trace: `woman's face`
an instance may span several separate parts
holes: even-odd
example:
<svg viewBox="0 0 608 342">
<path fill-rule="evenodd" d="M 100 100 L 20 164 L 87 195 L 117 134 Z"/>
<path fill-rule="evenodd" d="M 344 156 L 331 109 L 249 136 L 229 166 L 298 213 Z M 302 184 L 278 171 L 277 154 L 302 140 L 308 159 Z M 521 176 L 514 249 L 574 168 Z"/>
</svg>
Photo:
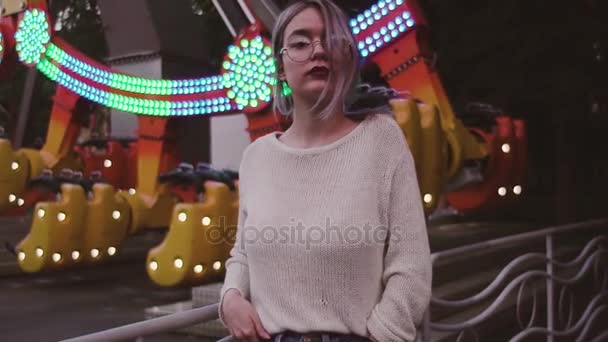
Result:
<svg viewBox="0 0 608 342">
<path fill-rule="evenodd" d="M 328 81 L 330 69 L 330 65 L 327 53 L 322 43 L 324 39 L 325 27 L 322 16 L 318 9 L 312 7 L 308 7 L 294 17 L 286 27 L 283 38 L 283 44 L 282 48 L 287 48 L 289 51 L 284 51 L 281 57 L 283 65 L 280 75 L 281 80 L 286 80 L 293 92 L 298 97 L 308 99 L 314 102 L 322 92 Z M 311 48 L 313 52 L 310 58 L 303 60 L 302 56 L 307 56 Z M 296 57 L 297 62 L 291 58 Z"/>
</svg>

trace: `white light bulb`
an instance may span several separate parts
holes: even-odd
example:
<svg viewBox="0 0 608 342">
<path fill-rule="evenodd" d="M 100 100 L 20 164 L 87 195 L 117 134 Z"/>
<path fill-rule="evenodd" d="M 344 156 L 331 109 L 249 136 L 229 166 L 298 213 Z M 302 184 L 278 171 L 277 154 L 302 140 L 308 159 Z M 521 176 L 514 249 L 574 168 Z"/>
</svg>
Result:
<svg viewBox="0 0 608 342">
<path fill-rule="evenodd" d="M 61 259 L 61 254 L 57 253 L 53 253 L 52 258 L 52 260 L 56 263 L 58 263 Z"/>
<path fill-rule="evenodd" d="M 523 191 L 522 186 L 518 185 L 517 185 L 513 187 L 513 193 L 516 195 L 520 195 L 522 192 Z"/>
<path fill-rule="evenodd" d="M 181 222 L 185 222 L 187 219 L 187 214 L 183 212 L 182 212 L 178 214 L 178 220 Z"/>
<path fill-rule="evenodd" d="M 217 261 L 213 263 L 213 268 L 214 270 L 218 270 L 220 269 L 222 264 L 221 263 L 220 261 Z"/>
<path fill-rule="evenodd" d="M 91 249 L 90 253 L 91 257 L 96 258 L 100 255 L 100 253 L 99 249 L 93 248 L 95 249 Z"/>
<path fill-rule="evenodd" d="M 155 261 L 151 261 L 149 264 L 149 266 L 152 271 L 156 271 L 158 268 L 158 263 Z"/>
</svg>

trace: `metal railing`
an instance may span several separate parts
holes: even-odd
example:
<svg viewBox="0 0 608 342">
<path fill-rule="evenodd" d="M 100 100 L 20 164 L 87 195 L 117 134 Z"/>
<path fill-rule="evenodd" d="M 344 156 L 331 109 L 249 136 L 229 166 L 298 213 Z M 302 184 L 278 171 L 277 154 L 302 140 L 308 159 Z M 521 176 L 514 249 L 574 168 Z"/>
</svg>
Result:
<svg viewBox="0 0 608 342">
<path fill-rule="evenodd" d="M 472 336 L 472 340 L 479 341 L 479 336 L 475 329 L 498 313 L 501 309 L 514 307 L 508 300 L 517 291 L 514 309 L 519 332 L 509 338 L 510 341 L 521 341 L 532 336 L 544 335 L 548 341 L 553 341 L 555 337 L 576 337 L 576 341 L 589 341 L 591 329 L 604 328 L 593 341 L 605 341 L 608 337 L 606 325 L 599 327 L 598 323 L 602 314 L 608 314 L 608 265 L 601 256 L 608 253 L 608 219 L 598 220 L 561 226 L 495 239 L 432 254 L 434 270 L 438 264 L 473 256 L 475 258 L 487 258 L 493 254 L 502 253 L 507 250 L 544 241 L 544 251 L 524 253 L 511 260 L 485 288 L 463 299 L 448 299 L 438 298 L 433 290 L 430 307 L 425 316 L 418 339 L 425 342 L 437 339 L 432 333 L 445 335 L 454 334 L 458 341 L 464 340 L 466 336 Z M 589 239 L 580 250 L 570 251 L 579 254 L 569 261 L 558 261 L 556 254 L 564 252 L 556 247 L 556 238 L 569 237 L 573 240 L 578 238 L 583 234 L 590 234 Z M 593 276 L 593 292 L 592 297 L 578 318 L 574 318 L 574 296 L 572 288 L 579 285 L 589 275 Z M 535 323 L 540 315 L 537 292 L 539 281 L 544 283 L 541 289 L 546 294 L 544 326 Z M 431 321 L 431 314 L 442 310 L 456 312 L 458 317 L 449 319 L 447 324 L 445 317 L 436 322 Z M 524 302 L 532 306 L 529 321 L 525 324 L 522 314 Z M 473 314 L 461 316 L 472 307 L 478 308 Z M 555 297 L 559 286 L 559 297 Z M 531 287 L 536 280 L 537 286 Z M 601 228 L 600 232 L 592 231 Z"/>
<path fill-rule="evenodd" d="M 445 332 L 456 333 L 458 342 L 463 340 L 467 334 L 471 334 L 477 342 L 476 326 L 493 317 L 511 294 L 517 289 L 517 320 L 521 329 L 510 341 L 520 341 L 534 334 L 545 334 L 548 342 L 557 336 L 571 336 L 578 333 L 577 341 L 585 340 L 602 313 L 608 313 L 608 265 L 603 265 L 601 256 L 608 253 L 608 219 L 598 220 L 561 226 L 495 239 L 432 254 L 433 267 L 445 260 L 459 258 L 476 253 L 489 254 L 499 249 L 530 243 L 535 240 L 544 241 L 545 249 L 543 253 L 532 252 L 523 254 L 510 261 L 484 289 L 464 299 L 450 300 L 436 297 L 434 292 L 417 339 L 425 342 L 433 340 L 432 332 Z M 99 341 L 117 341 L 132 340 L 160 333 L 170 332 L 213 320 L 218 318 L 218 303 L 198 308 L 66 340 L 70 342 Z M 573 322 L 573 310 L 572 303 L 567 311 L 563 307 L 569 287 L 578 283 L 592 271 L 598 290 L 576 322 Z M 572 261 L 564 262 L 556 260 L 554 241 L 557 235 L 577 234 L 601 227 L 606 229 L 589 240 L 579 254 Z M 531 318 L 526 326 L 520 316 L 520 307 L 526 297 L 525 288 L 534 279 L 545 279 L 546 295 L 546 327 L 534 326 L 538 306 L 536 290 L 532 294 L 533 308 Z M 479 313 L 460 322 L 432 322 L 431 311 L 438 308 L 448 308 L 454 310 L 463 310 L 472 306 L 480 306 L 502 288 L 500 292 L 487 307 Z M 561 285 L 557 309 L 559 318 L 568 316 L 567 322 L 562 330 L 557 329 L 555 314 L 556 285 Z M 540 263 L 544 264 L 544 270 L 530 269 L 522 272 L 521 268 Z M 608 328 L 599 334 L 593 341 L 602 341 L 608 339 Z M 574 270 L 574 275 L 569 277 L 561 275 L 568 270 Z M 231 341 L 230 336 L 219 341 Z M 570 293 L 570 303 L 574 299 Z"/>
</svg>

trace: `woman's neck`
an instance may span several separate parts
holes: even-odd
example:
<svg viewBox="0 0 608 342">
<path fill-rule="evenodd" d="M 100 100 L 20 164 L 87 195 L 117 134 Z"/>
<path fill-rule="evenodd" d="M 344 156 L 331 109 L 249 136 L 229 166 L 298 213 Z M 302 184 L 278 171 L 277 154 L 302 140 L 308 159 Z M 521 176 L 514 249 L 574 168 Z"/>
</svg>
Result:
<svg viewBox="0 0 608 342">
<path fill-rule="evenodd" d="M 358 123 L 347 118 L 342 111 L 336 113 L 326 120 L 319 119 L 319 114 L 309 110 L 310 107 L 303 109 L 300 107 L 294 106 L 293 121 L 290 127 L 281 135 L 280 140 L 291 146 L 299 148 L 308 148 L 322 146 L 335 140 L 351 131 Z"/>
</svg>

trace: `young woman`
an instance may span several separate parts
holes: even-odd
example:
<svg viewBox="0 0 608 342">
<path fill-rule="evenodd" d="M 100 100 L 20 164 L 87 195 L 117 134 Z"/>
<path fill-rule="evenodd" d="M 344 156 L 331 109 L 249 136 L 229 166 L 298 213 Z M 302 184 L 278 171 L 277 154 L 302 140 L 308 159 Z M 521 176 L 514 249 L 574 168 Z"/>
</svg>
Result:
<svg viewBox="0 0 608 342">
<path fill-rule="evenodd" d="M 412 341 L 430 299 L 432 273 L 427 233 L 413 160 L 402 132 L 392 116 L 374 113 L 361 117 L 349 111 L 359 77 L 359 54 L 345 14 L 329 0 L 305 0 L 296 2 L 282 12 L 273 31 L 273 43 L 278 73 L 278 85 L 274 93 L 275 108 L 285 115 L 292 115 L 293 123 L 284 133 L 274 132 L 261 137 L 246 148 L 240 167 L 240 207 L 236 241 L 226 265 L 226 275 L 219 308 L 220 319 L 237 341 Z"/>
</svg>

